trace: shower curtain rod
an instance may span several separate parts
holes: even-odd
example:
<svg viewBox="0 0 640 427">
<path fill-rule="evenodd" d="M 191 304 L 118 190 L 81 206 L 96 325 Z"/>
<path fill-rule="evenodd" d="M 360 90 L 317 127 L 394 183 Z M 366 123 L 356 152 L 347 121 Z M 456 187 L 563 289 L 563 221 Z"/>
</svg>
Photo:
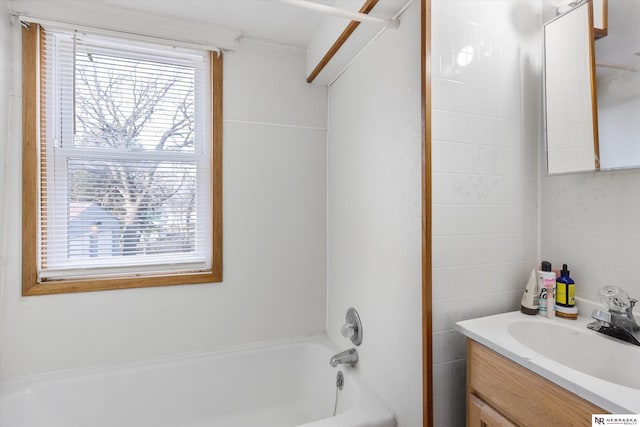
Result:
<svg viewBox="0 0 640 427">
<path fill-rule="evenodd" d="M 638 72 L 638 70 L 636 67 L 624 65 L 614 64 L 604 63 L 600 62 L 596 62 L 596 66 L 607 68 L 616 69 L 633 72 Z"/>
<path fill-rule="evenodd" d="M 305 0 L 270 0 L 274 2 L 285 4 L 308 9 L 314 11 L 346 18 L 360 22 L 366 22 L 375 23 L 390 28 L 398 28 L 399 24 L 399 19 L 388 19 L 380 18 L 359 12 L 355 12 L 327 5 Z"/>
</svg>

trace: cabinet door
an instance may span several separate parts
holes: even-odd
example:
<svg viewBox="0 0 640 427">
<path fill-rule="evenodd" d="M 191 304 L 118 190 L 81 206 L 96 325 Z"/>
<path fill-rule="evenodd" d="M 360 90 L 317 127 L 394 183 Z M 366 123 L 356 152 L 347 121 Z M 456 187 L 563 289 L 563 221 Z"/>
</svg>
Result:
<svg viewBox="0 0 640 427">
<path fill-rule="evenodd" d="M 475 395 L 471 393 L 467 396 L 469 397 L 467 427 L 515 427 L 516 425 L 511 422 L 482 400 Z"/>
</svg>

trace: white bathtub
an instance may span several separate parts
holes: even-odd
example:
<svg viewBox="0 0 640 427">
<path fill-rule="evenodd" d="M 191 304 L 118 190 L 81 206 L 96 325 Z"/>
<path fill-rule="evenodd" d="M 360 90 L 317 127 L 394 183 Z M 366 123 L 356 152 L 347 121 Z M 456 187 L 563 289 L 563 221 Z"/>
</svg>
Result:
<svg viewBox="0 0 640 427">
<path fill-rule="evenodd" d="M 329 367 L 329 358 L 337 349 L 324 337 L 309 337 L 268 344 L 253 345 L 232 350 L 158 359 L 148 363 L 104 368 L 97 368 L 43 375 L 0 384 L 0 426 L 5 427 L 293 427 L 392 427 L 396 425 L 392 414 L 369 389 L 353 375 L 353 367 Z M 344 372 L 344 387 L 338 396 L 338 414 L 333 416 L 338 369 Z"/>
</svg>

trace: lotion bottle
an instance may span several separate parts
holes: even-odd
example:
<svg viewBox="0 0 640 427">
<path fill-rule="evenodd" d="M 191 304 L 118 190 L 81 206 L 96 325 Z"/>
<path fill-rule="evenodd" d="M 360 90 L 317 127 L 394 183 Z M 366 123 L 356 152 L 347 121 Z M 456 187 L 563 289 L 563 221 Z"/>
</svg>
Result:
<svg viewBox="0 0 640 427">
<path fill-rule="evenodd" d="M 538 287 L 540 291 L 539 300 L 539 314 L 548 317 L 546 318 L 551 318 L 555 317 L 555 296 L 556 274 L 552 271 L 550 262 L 546 261 L 542 261 L 541 268 L 537 273 L 538 283 Z"/>
<path fill-rule="evenodd" d="M 536 275 L 536 271 L 534 267 L 531 272 L 530 276 L 525 288 L 521 302 L 521 312 L 525 314 L 532 315 L 538 314 L 539 309 L 538 298 L 539 293 L 538 288 L 538 281 Z"/>
</svg>

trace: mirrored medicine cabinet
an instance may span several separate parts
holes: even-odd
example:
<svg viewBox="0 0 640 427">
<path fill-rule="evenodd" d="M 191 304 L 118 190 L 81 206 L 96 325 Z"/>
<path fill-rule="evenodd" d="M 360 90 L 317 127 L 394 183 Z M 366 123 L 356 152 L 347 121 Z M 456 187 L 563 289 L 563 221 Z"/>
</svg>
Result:
<svg viewBox="0 0 640 427">
<path fill-rule="evenodd" d="M 558 9 L 561 13 L 544 25 L 544 109 L 547 163 L 547 171 L 550 175 L 605 170 L 640 168 L 640 26 L 636 25 L 640 18 L 640 0 L 582 0 L 571 4 L 566 10 Z"/>
</svg>

